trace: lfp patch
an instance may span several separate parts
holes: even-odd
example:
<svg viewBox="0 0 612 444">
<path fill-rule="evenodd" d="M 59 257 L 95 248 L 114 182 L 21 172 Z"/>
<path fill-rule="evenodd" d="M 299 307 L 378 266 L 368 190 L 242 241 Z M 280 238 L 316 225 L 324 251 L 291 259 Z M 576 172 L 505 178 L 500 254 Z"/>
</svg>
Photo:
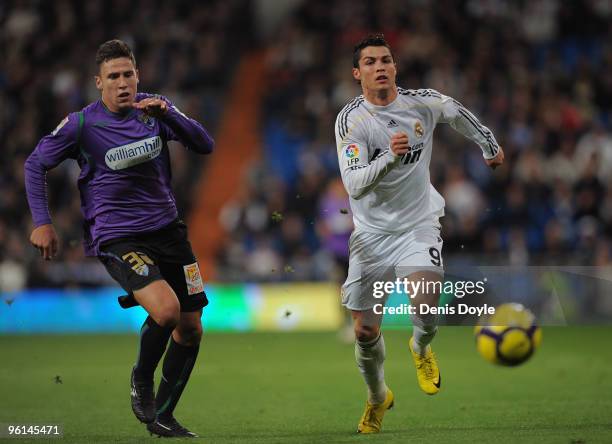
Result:
<svg viewBox="0 0 612 444">
<path fill-rule="evenodd" d="M 346 157 L 351 158 L 351 159 L 359 156 L 359 149 L 357 145 L 353 144 L 351 144 L 346 148 L 345 153 Z"/>
<path fill-rule="evenodd" d="M 202 278 L 199 269 L 197 262 L 192 264 L 186 265 L 182 268 L 184 268 L 184 273 L 187 286 L 188 294 L 190 295 L 200 293 L 204 291 Z"/>
</svg>

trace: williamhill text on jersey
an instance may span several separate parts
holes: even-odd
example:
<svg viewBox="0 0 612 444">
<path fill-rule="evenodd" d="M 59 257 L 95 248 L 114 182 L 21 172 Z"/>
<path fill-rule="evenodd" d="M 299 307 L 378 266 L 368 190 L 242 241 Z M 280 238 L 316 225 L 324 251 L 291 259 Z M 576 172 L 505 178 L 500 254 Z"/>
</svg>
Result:
<svg viewBox="0 0 612 444">
<path fill-rule="evenodd" d="M 158 136 L 157 136 L 129 144 L 113 148 L 107 151 L 105 158 L 106 165 L 113 170 L 118 170 L 142 163 L 157 157 L 161 153 L 162 147 L 162 139 Z"/>
</svg>

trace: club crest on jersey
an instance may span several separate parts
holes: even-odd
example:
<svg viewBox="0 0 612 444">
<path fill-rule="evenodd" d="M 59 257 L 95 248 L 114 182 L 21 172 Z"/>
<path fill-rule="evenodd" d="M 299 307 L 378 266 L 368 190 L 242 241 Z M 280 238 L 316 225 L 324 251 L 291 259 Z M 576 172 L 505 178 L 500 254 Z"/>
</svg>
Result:
<svg viewBox="0 0 612 444">
<path fill-rule="evenodd" d="M 354 144 L 351 144 L 346 148 L 345 153 L 346 157 L 348 158 L 347 165 L 350 166 L 357 164 L 359 161 L 359 155 L 360 151 L 358 146 Z"/>
<path fill-rule="evenodd" d="M 414 132 L 417 137 L 420 138 L 424 135 L 424 130 L 422 125 L 420 121 L 416 121 L 414 128 Z"/>
<path fill-rule="evenodd" d="M 142 113 L 138 115 L 137 119 L 148 128 L 152 129 L 155 123 L 155 119 L 152 117 L 144 113 Z"/>
</svg>

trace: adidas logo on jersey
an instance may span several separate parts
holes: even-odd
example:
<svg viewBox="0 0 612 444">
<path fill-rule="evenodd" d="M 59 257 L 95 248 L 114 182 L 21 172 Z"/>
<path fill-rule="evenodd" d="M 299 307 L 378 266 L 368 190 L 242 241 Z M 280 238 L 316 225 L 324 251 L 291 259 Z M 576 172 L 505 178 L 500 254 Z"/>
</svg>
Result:
<svg viewBox="0 0 612 444">
<path fill-rule="evenodd" d="M 388 122 L 387 127 L 390 128 L 397 127 L 398 125 L 398 123 L 394 120 L 392 119 Z"/>
</svg>

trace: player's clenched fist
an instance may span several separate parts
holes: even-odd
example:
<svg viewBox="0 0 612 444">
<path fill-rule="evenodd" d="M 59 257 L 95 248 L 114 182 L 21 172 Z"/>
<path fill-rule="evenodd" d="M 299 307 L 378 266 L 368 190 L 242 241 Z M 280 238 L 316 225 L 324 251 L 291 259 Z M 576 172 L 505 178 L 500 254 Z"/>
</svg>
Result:
<svg viewBox="0 0 612 444">
<path fill-rule="evenodd" d="M 503 164 L 504 160 L 504 153 L 502 148 L 500 145 L 498 154 L 494 157 L 490 159 L 486 159 L 485 161 L 488 166 L 493 169 L 494 169 Z"/>
<path fill-rule="evenodd" d="M 58 253 L 58 238 L 53 226 L 50 224 L 46 224 L 37 227 L 33 230 L 30 237 L 30 241 L 34 247 L 36 247 L 40 252 L 42 257 L 46 260 L 52 259 Z"/>
<path fill-rule="evenodd" d="M 142 100 L 133 104 L 134 108 L 143 110 L 146 114 L 152 117 L 159 118 L 166 114 L 168 107 L 167 103 L 163 100 L 158 98 L 151 97 Z"/>
<path fill-rule="evenodd" d="M 410 151 L 409 141 L 408 134 L 401 132 L 399 132 L 392 135 L 390 144 L 391 150 L 395 156 L 402 156 Z"/>
</svg>

